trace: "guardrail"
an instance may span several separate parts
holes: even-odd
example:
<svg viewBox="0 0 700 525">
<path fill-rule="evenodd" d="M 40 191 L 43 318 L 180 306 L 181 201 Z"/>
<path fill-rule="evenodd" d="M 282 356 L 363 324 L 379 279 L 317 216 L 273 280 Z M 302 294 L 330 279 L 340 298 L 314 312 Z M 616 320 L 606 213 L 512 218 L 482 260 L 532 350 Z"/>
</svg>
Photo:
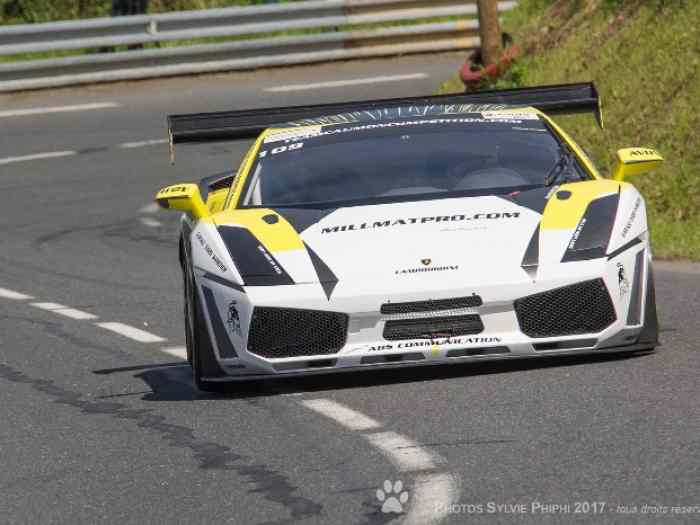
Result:
<svg viewBox="0 0 700 525">
<path fill-rule="evenodd" d="M 97 19 L 0 27 L 0 57 L 84 50 L 83 54 L 45 59 L 23 59 L 0 62 L 0 92 L 56 87 L 80 84 L 215 72 L 365 57 L 474 48 L 479 44 L 476 0 L 311 0 L 291 3 Z M 177 41 L 182 45 L 112 52 L 106 52 L 116 46 L 138 46 Z M 407 21 L 412 24 L 360 29 L 356 27 Z M 499 1 L 499 11 L 511 9 L 518 1 Z M 460 18 L 456 21 L 420 23 L 441 17 Z M 218 43 L 200 43 L 211 38 L 234 39 Z"/>
</svg>

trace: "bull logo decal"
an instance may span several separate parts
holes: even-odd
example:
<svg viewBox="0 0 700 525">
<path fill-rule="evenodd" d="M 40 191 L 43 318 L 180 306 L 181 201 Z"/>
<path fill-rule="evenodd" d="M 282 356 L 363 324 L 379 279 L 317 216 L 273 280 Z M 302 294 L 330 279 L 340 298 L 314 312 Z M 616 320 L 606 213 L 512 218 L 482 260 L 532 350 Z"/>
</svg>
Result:
<svg viewBox="0 0 700 525">
<path fill-rule="evenodd" d="M 229 305 L 228 310 L 228 314 L 227 323 L 230 327 L 231 331 L 239 336 L 242 336 L 242 333 L 240 325 L 240 319 L 238 311 L 237 312 L 236 302 L 232 301 Z"/>
<path fill-rule="evenodd" d="M 629 292 L 630 286 L 629 281 L 628 281 L 624 267 L 621 263 L 617 263 L 618 275 L 618 280 L 620 292 L 621 297 L 625 295 Z"/>
</svg>

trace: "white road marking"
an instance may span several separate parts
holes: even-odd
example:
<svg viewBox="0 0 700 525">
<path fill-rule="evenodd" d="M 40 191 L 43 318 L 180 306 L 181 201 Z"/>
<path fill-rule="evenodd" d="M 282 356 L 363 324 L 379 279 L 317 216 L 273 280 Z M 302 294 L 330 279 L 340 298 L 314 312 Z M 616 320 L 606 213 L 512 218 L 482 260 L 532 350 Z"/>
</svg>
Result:
<svg viewBox="0 0 700 525">
<path fill-rule="evenodd" d="M 96 315 L 83 311 L 64 306 L 56 303 L 44 302 L 38 303 L 31 303 L 32 306 L 78 320 L 90 320 L 99 319 Z"/>
<path fill-rule="evenodd" d="M 451 513 L 453 505 L 459 502 L 460 490 L 460 478 L 448 472 L 419 473 L 410 492 L 410 501 L 405 519 L 402 523 L 410 525 L 437 524 Z M 443 458 L 423 448 L 408 438 L 394 432 L 361 433 L 365 438 L 376 448 L 386 455 L 402 472 L 421 472 L 435 470 L 437 464 L 446 462 Z M 365 430 L 378 427 L 378 422 L 350 408 L 327 399 L 315 399 L 300 402 L 305 406 L 330 418 L 353 430 Z"/>
<path fill-rule="evenodd" d="M 430 470 L 436 468 L 433 455 L 408 438 L 390 431 L 365 435 L 368 440 L 373 446 L 381 451 L 402 471 L 417 471 Z"/>
<path fill-rule="evenodd" d="M 16 300 L 30 300 L 35 297 L 28 295 L 24 294 L 4 288 L 0 288 L 0 297 L 2 298 Z"/>
<path fill-rule="evenodd" d="M 80 320 L 94 320 L 99 318 L 98 316 L 91 313 L 67 307 L 59 309 L 53 311 L 56 313 L 73 319 Z"/>
<path fill-rule="evenodd" d="M 104 322 L 100 323 L 96 323 L 97 326 L 124 336 L 141 343 L 154 343 L 167 341 L 166 339 L 146 331 L 118 322 Z"/>
<path fill-rule="evenodd" d="M 81 151 L 71 150 L 66 150 L 64 151 L 46 152 L 21 156 L 13 157 L 0 158 L 0 165 L 38 160 L 73 156 L 81 154 Z M 164 139 L 154 139 L 142 141 L 122 143 L 117 145 L 112 148 L 103 148 L 106 149 L 132 149 L 168 143 L 168 140 Z M 0 117 L 2 114 L 0 111 Z"/>
<path fill-rule="evenodd" d="M 367 430 L 377 428 L 381 426 L 378 422 L 371 418 L 353 410 L 348 407 L 327 399 L 314 399 L 302 401 L 302 404 L 308 408 L 334 420 L 340 424 L 352 430 Z"/>
<path fill-rule="evenodd" d="M 185 360 L 187 359 L 187 352 L 185 347 L 166 347 L 159 349 L 163 352 L 172 356 Z"/>
<path fill-rule="evenodd" d="M 133 142 L 129 142 L 120 144 L 116 147 L 123 149 L 130 149 L 150 146 L 154 145 L 167 144 L 169 141 L 166 139 L 151 139 L 153 140 L 148 140 Z"/>
<path fill-rule="evenodd" d="M 370 84 L 422 79 L 429 78 L 429 75 L 424 73 L 415 73 L 411 74 L 388 76 L 383 76 L 368 78 L 351 79 L 335 81 L 277 86 L 263 89 L 267 92 L 281 92 L 302 91 L 312 89 L 317 89 L 332 88 Z"/>
<path fill-rule="evenodd" d="M 77 151 L 68 150 L 66 151 L 62 151 L 48 152 L 28 155 L 15 157 L 0 158 L 0 165 L 37 160 L 47 159 L 71 156 L 78 155 Z"/>
<path fill-rule="evenodd" d="M 142 207 L 139 211 L 139 213 L 146 214 L 154 214 L 159 211 L 160 206 L 155 202 L 152 202 Z"/>
<path fill-rule="evenodd" d="M 4 165 L 8 164 L 38 160 L 59 158 L 73 156 L 80 154 L 81 151 L 71 150 L 46 152 L 13 157 L 0 158 L 0 165 Z M 167 143 L 168 141 L 164 139 L 155 139 L 136 142 L 130 142 L 117 145 L 116 148 L 121 149 L 131 149 Z"/>
<path fill-rule="evenodd" d="M 111 102 L 104 102 L 102 103 L 96 103 L 76 105 L 71 105 L 54 107 L 36 108 L 31 108 L 11 110 L 0 111 L 0 118 L 50 114 L 50 113 L 71 112 L 104 109 L 118 108 L 121 105 Z"/>
<path fill-rule="evenodd" d="M 32 306 L 45 310 L 49 310 L 49 311 L 63 308 L 67 308 L 65 306 L 60 304 L 47 302 L 38 302 L 36 303 L 32 303 Z"/>
<path fill-rule="evenodd" d="M 460 482 L 458 478 L 449 473 L 435 473 L 437 474 L 421 475 L 415 480 L 410 496 L 410 509 L 402 525 L 421 525 L 436 524 L 446 517 L 451 513 L 451 506 L 458 502 L 460 494 Z"/>
<path fill-rule="evenodd" d="M 140 220 L 141 223 L 148 227 L 156 228 L 162 226 L 161 222 L 155 219 L 148 217 L 141 217 Z"/>
</svg>

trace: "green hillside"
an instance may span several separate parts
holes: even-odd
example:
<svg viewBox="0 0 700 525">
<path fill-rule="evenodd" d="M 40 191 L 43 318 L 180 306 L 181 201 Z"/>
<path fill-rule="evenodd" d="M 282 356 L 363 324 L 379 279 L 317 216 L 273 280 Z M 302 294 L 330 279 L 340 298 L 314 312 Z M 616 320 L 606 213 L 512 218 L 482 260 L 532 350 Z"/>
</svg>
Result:
<svg viewBox="0 0 700 525">
<path fill-rule="evenodd" d="M 507 16 L 503 26 L 524 46 L 525 54 L 508 76 L 497 83 L 498 87 L 523 86 L 592 80 L 596 82 L 603 100 L 606 129 L 601 131 L 590 116 L 576 116 L 557 119 L 589 153 L 605 172 L 611 167 L 615 149 L 629 146 L 643 146 L 658 149 L 667 160 L 661 170 L 631 180 L 644 194 L 648 203 L 655 254 L 659 257 L 700 259 L 700 91 L 700 2 L 691 0 L 521 0 L 518 8 Z M 443 92 L 464 90 L 456 76 L 440 86 Z"/>
</svg>

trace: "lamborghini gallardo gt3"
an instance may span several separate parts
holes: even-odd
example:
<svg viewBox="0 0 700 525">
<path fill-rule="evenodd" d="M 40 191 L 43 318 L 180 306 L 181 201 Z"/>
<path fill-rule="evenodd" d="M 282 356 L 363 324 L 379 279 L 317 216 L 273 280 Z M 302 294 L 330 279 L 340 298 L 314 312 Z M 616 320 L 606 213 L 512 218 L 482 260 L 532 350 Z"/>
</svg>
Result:
<svg viewBox="0 0 700 525">
<path fill-rule="evenodd" d="M 648 351 L 659 343 L 645 199 L 626 178 L 655 168 L 663 159 L 650 148 L 629 148 L 618 151 L 615 168 L 605 179 L 583 150 L 551 119 L 552 114 L 591 111 L 602 120 L 596 87 L 589 83 L 455 95 L 175 116 L 169 118 L 171 143 L 256 138 L 235 172 L 162 188 L 155 198 L 163 207 L 182 211 L 179 257 L 184 279 L 186 345 L 196 384 L 202 390 L 218 390 L 228 381 L 500 359 Z"/>
</svg>

